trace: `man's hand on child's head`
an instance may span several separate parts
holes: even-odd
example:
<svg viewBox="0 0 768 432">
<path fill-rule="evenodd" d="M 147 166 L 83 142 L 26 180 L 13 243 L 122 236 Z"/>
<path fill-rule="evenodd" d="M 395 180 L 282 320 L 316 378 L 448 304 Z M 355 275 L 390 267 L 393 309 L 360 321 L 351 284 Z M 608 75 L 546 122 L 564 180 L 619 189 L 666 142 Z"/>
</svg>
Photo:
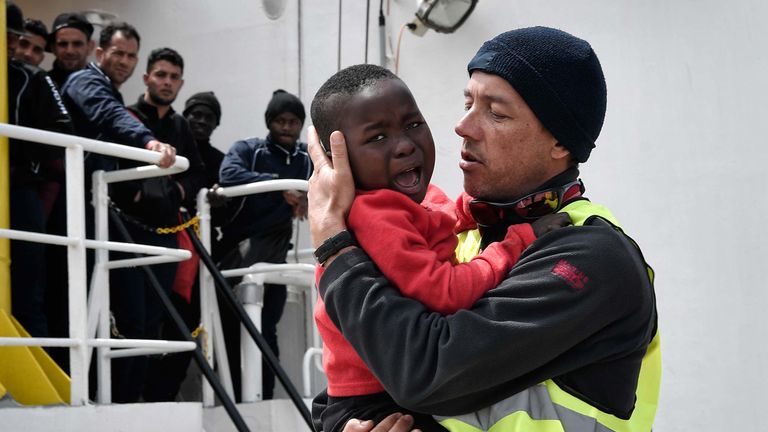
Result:
<svg viewBox="0 0 768 432">
<path fill-rule="evenodd" d="M 535 236 L 538 238 L 545 234 L 555 230 L 572 224 L 570 217 L 567 213 L 556 213 L 554 214 L 546 215 L 531 223 Z"/>
<path fill-rule="evenodd" d="M 354 184 L 347 154 L 347 150 L 343 134 L 336 130 L 330 137 L 330 146 L 333 159 L 333 164 L 325 153 L 321 145 L 320 140 L 314 127 L 310 127 L 308 133 L 309 153 L 314 165 L 313 173 L 309 180 L 308 209 L 310 228 L 313 246 L 317 247 L 327 239 L 347 228 L 345 221 L 355 195 Z"/>
</svg>

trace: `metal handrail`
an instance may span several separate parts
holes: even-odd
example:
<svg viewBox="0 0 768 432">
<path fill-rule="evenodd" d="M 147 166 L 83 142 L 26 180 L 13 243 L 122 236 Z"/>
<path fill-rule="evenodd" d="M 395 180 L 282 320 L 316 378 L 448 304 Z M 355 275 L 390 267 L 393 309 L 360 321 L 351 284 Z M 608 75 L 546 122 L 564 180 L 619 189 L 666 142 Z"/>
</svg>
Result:
<svg viewBox="0 0 768 432">
<path fill-rule="evenodd" d="M 67 148 L 79 148 L 83 151 L 154 164 L 158 163 L 162 157 L 158 152 L 82 137 L 4 123 L 0 123 L 0 135 L 16 139 Z M 178 168 L 180 172 L 189 168 L 189 160 L 181 156 L 177 156 L 174 165 L 165 169 Z"/>
<path fill-rule="evenodd" d="M 206 340 L 209 361 L 213 362 L 215 357 L 219 361 L 219 365 L 225 372 L 224 381 L 229 377 L 229 367 L 226 352 L 223 348 L 220 317 L 214 282 L 214 278 L 220 283 L 226 283 L 225 277 L 252 275 L 261 283 L 268 282 L 307 286 L 311 294 L 314 283 L 314 265 L 301 263 L 282 264 L 256 263 L 248 267 L 219 271 L 213 268 L 218 275 L 213 276 L 205 264 L 200 269 L 201 305 L 201 322 L 205 328 L 211 329 L 212 337 Z M 277 179 L 234 186 L 220 187 L 210 191 L 201 190 L 198 195 L 197 205 L 201 238 L 197 245 L 206 251 L 211 251 L 211 222 L 209 192 L 227 198 L 269 192 L 288 190 L 308 191 L 308 182 L 304 180 L 290 179 Z M 300 397 L 295 388 L 290 388 L 284 386 L 303 416 L 307 417 L 306 408 L 297 401 Z M 211 406 L 213 402 L 210 388 L 204 384 L 203 393 L 203 401 L 206 406 Z M 292 255 L 298 258 L 311 256 L 312 249 L 297 250 Z M 243 341 L 246 354 L 259 351 L 246 347 L 251 341 Z M 266 357 L 272 362 L 274 356 L 267 347 Z M 242 305 L 247 307 L 250 315 L 254 305 Z M 285 374 L 275 373 L 281 381 L 288 378 L 279 376 Z M 313 330 L 313 340 L 317 340 L 316 330 Z M 260 362 L 259 358 L 248 358 L 252 361 Z M 256 381 L 260 381 L 260 373 L 257 373 Z M 245 391 L 246 387 L 244 382 L 243 387 L 245 401 Z M 255 305 L 259 312 L 261 306 Z M 205 261 L 201 252 L 201 260 Z M 252 329 L 248 329 L 252 336 Z"/>
<path fill-rule="evenodd" d="M 190 342 L 132 340 L 128 339 L 116 340 L 90 337 L 87 329 L 88 301 L 86 291 L 86 248 L 92 248 L 106 252 L 110 250 L 144 253 L 155 257 L 147 257 L 157 262 L 181 261 L 189 258 L 191 254 L 187 251 L 124 243 L 90 240 L 85 238 L 85 206 L 84 151 L 153 164 L 158 163 L 162 156 L 157 152 L 75 136 L 0 123 L 0 134 L 11 138 L 65 148 L 67 211 L 67 236 L 59 236 L 6 229 L 0 229 L 0 237 L 68 246 L 69 338 L 10 338 L 0 337 L 0 346 L 65 346 L 70 348 L 70 374 L 71 380 L 70 405 L 79 406 L 88 404 L 88 369 L 91 350 L 95 347 L 122 347 L 156 353 L 195 349 L 195 344 Z M 110 180 L 117 181 L 172 174 L 184 171 L 189 167 L 189 161 L 179 155 L 172 166 L 164 169 L 156 166 L 146 166 L 113 172 L 106 175 Z"/>
<path fill-rule="evenodd" d="M 143 166 L 109 172 L 97 171 L 93 174 L 93 193 L 96 223 L 96 240 L 85 239 L 85 210 L 84 151 L 154 164 L 160 161 L 161 155 L 156 152 L 74 136 L 0 123 L 0 134 L 17 139 L 58 146 L 65 148 L 67 211 L 67 237 L 5 229 L 0 230 L 0 236 L 21 240 L 68 246 L 69 304 L 70 338 L 0 338 L 0 346 L 57 346 L 70 348 L 71 405 L 85 405 L 88 401 L 88 371 L 92 348 L 98 348 L 99 366 L 98 374 L 99 388 L 98 398 L 102 402 L 110 402 L 111 396 L 110 361 L 114 358 L 185 351 L 192 351 L 199 366 L 216 391 L 238 431 L 248 431 L 247 425 L 208 364 L 197 344 L 190 335 L 185 334 L 185 341 L 110 339 L 108 276 L 109 269 L 131 266 L 142 266 L 165 308 L 182 333 L 185 326 L 178 313 L 163 292 L 148 265 L 190 259 L 191 253 L 185 250 L 133 244 L 119 218 L 114 222 L 129 242 L 125 243 L 109 241 L 107 223 L 108 203 L 107 184 L 112 183 L 173 174 L 182 172 L 189 167 L 189 160 L 178 155 L 172 167 Z M 96 249 L 96 260 L 89 299 L 86 295 L 86 248 Z M 136 258 L 109 261 L 108 251 L 132 252 Z M 88 337 L 97 332 L 102 338 Z"/>
<path fill-rule="evenodd" d="M 223 383 L 229 394 L 233 395 L 229 363 L 224 345 L 218 304 L 214 282 L 214 278 L 205 266 L 200 266 L 200 273 L 199 277 L 200 285 L 201 323 L 204 328 L 208 329 L 212 337 L 208 338 L 205 342 L 205 350 L 209 364 L 218 363 Z M 226 198 L 230 198 L 268 192 L 288 190 L 308 191 L 308 184 L 307 180 L 291 179 L 275 179 L 232 186 L 218 187 L 210 191 L 203 189 L 197 194 L 197 209 L 200 227 L 200 241 L 205 251 L 210 251 L 212 242 L 211 235 L 211 209 L 208 194 L 212 193 Z M 203 382 L 203 400 L 204 406 L 214 406 L 213 392 L 209 385 Z M 233 269 L 222 272 L 227 276 L 244 275 L 243 269 Z M 297 251 L 303 256 L 310 254 L 311 250 Z"/>
<path fill-rule="evenodd" d="M 233 293 L 233 290 L 222 274 L 217 268 L 206 247 L 200 239 L 191 232 L 193 228 L 187 228 L 192 242 L 200 257 L 201 262 L 206 270 L 207 274 L 215 280 L 215 287 L 238 319 L 264 356 L 267 363 L 278 380 L 286 391 L 310 430 L 314 430 L 310 412 L 296 389 L 292 384 L 280 365 L 279 361 L 256 326 L 251 318 L 245 310 L 243 305 L 239 304 Z M 216 298 L 214 293 L 214 304 Z"/>
</svg>

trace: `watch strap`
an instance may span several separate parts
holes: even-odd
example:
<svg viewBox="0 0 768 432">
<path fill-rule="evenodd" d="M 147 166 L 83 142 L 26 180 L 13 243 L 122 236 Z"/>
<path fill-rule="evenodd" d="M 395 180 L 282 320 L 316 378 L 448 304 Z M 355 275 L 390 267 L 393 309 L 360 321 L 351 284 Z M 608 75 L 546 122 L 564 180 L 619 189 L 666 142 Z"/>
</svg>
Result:
<svg viewBox="0 0 768 432">
<path fill-rule="evenodd" d="M 343 249 L 350 246 L 356 246 L 357 242 L 352 233 L 347 230 L 344 230 L 325 240 L 314 252 L 315 259 L 322 266 L 332 256 L 336 254 Z"/>
</svg>

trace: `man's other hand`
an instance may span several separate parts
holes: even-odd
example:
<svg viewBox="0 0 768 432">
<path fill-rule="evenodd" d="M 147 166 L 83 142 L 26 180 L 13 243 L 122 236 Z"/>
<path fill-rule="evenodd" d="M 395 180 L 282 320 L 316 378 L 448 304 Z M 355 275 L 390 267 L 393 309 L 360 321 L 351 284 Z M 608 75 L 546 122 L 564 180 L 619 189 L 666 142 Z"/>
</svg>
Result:
<svg viewBox="0 0 768 432">
<path fill-rule="evenodd" d="M 554 214 L 546 215 L 533 222 L 531 225 L 535 235 L 538 238 L 552 231 L 572 224 L 570 217 L 567 213 L 556 213 Z"/>
<path fill-rule="evenodd" d="M 210 206 L 213 208 L 223 207 L 228 202 L 229 198 L 219 193 L 218 190 L 222 187 L 218 184 L 214 184 L 208 191 L 206 195 Z"/>
<path fill-rule="evenodd" d="M 299 220 L 304 220 L 307 216 L 308 202 L 307 198 L 307 194 L 304 192 L 293 190 L 287 190 L 283 192 L 283 196 L 287 203 L 292 206 L 293 212 L 293 217 Z"/>
<path fill-rule="evenodd" d="M 163 143 L 157 140 L 152 140 L 146 143 L 145 149 L 149 150 L 154 151 L 161 153 L 161 159 L 155 164 L 162 168 L 167 168 L 174 164 L 176 157 L 176 149 L 172 146 L 168 144 Z"/>
<path fill-rule="evenodd" d="M 399 413 L 393 413 L 377 424 L 370 420 L 363 421 L 356 419 L 349 420 L 344 427 L 343 432 L 420 432 L 420 429 L 411 429 L 413 425 L 414 421 L 413 417 L 409 415 L 403 415 Z"/>
</svg>

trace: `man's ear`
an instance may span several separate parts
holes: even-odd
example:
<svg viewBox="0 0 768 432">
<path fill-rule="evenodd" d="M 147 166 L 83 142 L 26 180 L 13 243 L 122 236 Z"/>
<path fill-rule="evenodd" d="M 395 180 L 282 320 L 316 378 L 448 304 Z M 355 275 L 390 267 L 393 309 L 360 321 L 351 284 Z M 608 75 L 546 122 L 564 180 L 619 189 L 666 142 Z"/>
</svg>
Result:
<svg viewBox="0 0 768 432">
<path fill-rule="evenodd" d="M 571 154 L 569 150 L 565 146 L 558 142 L 551 148 L 550 154 L 552 158 L 556 160 L 571 160 Z"/>
<path fill-rule="evenodd" d="M 149 74 L 148 73 L 144 73 L 143 76 L 143 82 L 145 86 L 148 85 Z"/>
<path fill-rule="evenodd" d="M 99 46 L 100 47 L 96 47 L 94 52 L 95 54 L 96 63 L 100 66 L 101 64 L 104 53 L 104 50 Z"/>
</svg>

